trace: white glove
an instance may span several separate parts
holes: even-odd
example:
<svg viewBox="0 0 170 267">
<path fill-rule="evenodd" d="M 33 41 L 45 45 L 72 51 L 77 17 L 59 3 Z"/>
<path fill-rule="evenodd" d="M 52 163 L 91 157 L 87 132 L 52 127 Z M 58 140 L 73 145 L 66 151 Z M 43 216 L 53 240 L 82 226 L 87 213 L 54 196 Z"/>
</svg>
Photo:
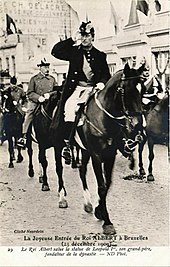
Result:
<svg viewBox="0 0 170 267">
<path fill-rule="evenodd" d="M 15 106 L 17 105 L 17 101 L 14 100 L 13 103 Z"/>
<path fill-rule="evenodd" d="M 105 87 L 104 83 L 100 82 L 96 84 L 96 88 L 100 90 L 101 90 Z"/>
<path fill-rule="evenodd" d="M 40 96 L 38 99 L 39 102 L 42 103 L 46 100 L 45 99 L 43 96 Z"/>
<path fill-rule="evenodd" d="M 72 35 L 72 39 L 75 43 L 76 42 L 81 39 L 81 35 L 79 31 L 77 29 Z"/>
<path fill-rule="evenodd" d="M 44 96 L 45 99 L 49 99 L 50 98 L 50 94 L 49 93 L 45 93 Z"/>
</svg>

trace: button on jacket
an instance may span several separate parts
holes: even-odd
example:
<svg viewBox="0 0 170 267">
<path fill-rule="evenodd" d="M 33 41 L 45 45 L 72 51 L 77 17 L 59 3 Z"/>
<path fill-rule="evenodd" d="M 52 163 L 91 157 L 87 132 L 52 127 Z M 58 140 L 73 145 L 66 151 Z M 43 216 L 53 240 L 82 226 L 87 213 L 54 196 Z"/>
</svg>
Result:
<svg viewBox="0 0 170 267">
<path fill-rule="evenodd" d="M 41 73 L 38 73 L 38 74 L 32 77 L 29 84 L 27 93 L 29 100 L 31 100 L 36 103 L 38 102 L 39 97 L 45 95 L 43 94 L 47 93 L 51 94 L 52 91 L 53 93 L 54 87 L 56 84 L 55 78 L 52 76 L 51 75 L 45 76 Z"/>
</svg>

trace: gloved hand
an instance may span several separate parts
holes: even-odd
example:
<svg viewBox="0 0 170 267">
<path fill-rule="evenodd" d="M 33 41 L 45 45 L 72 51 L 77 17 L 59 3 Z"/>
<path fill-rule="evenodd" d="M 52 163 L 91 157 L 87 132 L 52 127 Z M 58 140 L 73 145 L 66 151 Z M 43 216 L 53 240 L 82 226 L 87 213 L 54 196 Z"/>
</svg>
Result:
<svg viewBox="0 0 170 267">
<path fill-rule="evenodd" d="M 96 84 L 96 88 L 100 90 L 103 90 L 104 86 L 105 87 L 104 83 L 100 82 Z"/>
<path fill-rule="evenodd" d="M 49 93 L 45 93 L 44 96 L 44 98 L 48 100 L 50 98 L 50 94 Z"/>
<path fill-rule="evenodd" d="M 73 30 L 72 39 L 75 43 L 76 42 L 81 39 L 81 35 L 79 31 L 77 30 L 75 30 L 74 32 Z"/>
<path fill-rule="evenodd" d="M 17 105 L 17 101 L 14 100 L 13 103 L 15 106 Z"/>
<path fill-rule="evenodd" d="M 45 99 L 43 96 L 40 96 L 38 99 L 39 102 L 42 103 L 46 100 Z"/>
</svg>

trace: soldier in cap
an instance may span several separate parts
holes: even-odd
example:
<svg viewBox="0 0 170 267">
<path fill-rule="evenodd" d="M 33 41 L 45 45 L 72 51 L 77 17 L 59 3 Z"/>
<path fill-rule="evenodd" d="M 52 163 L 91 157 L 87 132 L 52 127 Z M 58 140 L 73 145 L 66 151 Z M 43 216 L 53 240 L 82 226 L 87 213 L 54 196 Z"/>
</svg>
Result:
<svg viewBox="0 0 170 267">
<path fill-rule="evenodd" d="M 17 85 L 17 78 L 14 76 L 10 78 L 10 86 L 3 90 L 2 91 L 4 96 L 6 92 L 8 94 L 10 94 L 12 98 L 13 104 L 20 113 L 24 115 L 23 106 L 23 105 L 26 101 L 26 95 L 22 88 Z M 2 114 L 1 119 L 1 138 L 2 143 L 5 139 L 4 121 L 4 118 Z M 1 105 L 1 109 L 3 110 L 3 108 Z M 5 109 L 6 111 L 8 110 L 6 109 Z"/>
<path fill-rule="evenodd" d="M 65 121 L 69 120 L 66 113 L 67 105 L 70 109 L 71 106 L 70 112 L 71 114 L 71 108 L 75 116 L 75 112 L 76 106 L 72 103 L 74 102 L 73 98 L 78 99 L 77 103 L 78 102 L 86 102 L 89 95 L 93 88 L 97 88 L 101 90 L 104 88 L 106 82 L 109 80 L 110 76 L 109 70 L 106 59 L 106 54 L 100 51 L 93 46 L 93 44 L 95 33 L 94 28 L 91 23 L 91 21 L 87 22 L 83 22 L 80 26 L 79 29 L 73 37 L 66 40 L 60 41 L 59 43 L 55 44 L 51 52 L 54 57 L 58 59 L 69 61 L 69 68 L 68 73 L 59 104 L 58 108 L 55 114 L 54 119 L 51 125 L 51 129 L 53 133 L 62 133 L 62 128 L 64 121 L 64 111 L 65 113 Z M 79 39 L 81 43 L 78 46 L 76 43 Z M 78 98 L 81 94 L 81 99 Z"/>
<path fill-rule="evenodd" d="M 17 106 L 18 111 L 21 113 L 23 113 L 22 106 L 23 104 L 26 100 L 26 95 L 22 88 L 17 85 L 17 78 L 14 76 L 10 78 L 10 85 L 6 90 L 5 88 L 4 92 L 6 91 L 10 92 L 13 102 L 14 106 Z"/>
<path fill-rule="evenodd" d="M 35 109 L 36 109 L 39 103 L 42 103 L 49 99 L 51 94 L 53 94 L 54 88 L 56 84 L 55 78 L 53 76 L 49 75 L 49 69 L 50 63 L 47 62 L 45 58 L 37 65 L 40 69 L 40 72 L 36 75 L 31 78 L 29 84 L 27 92 L 28 102 L 28 106 L 25 118 L 23 125 L 23 137 L 19 139 L 17 145 L 23 148 L 25 148 L 26 144 L 26 136 L 29 126 L 33 119 Z"/>
</svg>

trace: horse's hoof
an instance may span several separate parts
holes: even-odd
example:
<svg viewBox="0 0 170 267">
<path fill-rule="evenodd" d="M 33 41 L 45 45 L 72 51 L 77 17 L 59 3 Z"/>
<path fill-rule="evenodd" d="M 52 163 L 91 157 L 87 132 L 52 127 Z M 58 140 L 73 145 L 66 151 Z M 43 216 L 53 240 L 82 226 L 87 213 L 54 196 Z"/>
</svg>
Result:
<svg viewBox="0 0 170 267">
<path fill-rule="evenodd" d="M 92 213 L 93 209 L 93 207 L 91 203 L 87 203 L 89 204 L 84 204 L 84 210 L 88 213 Z"/>
<path fill-rule="evenodd" d="M 101 211 L 99 207 L 96 207 L 95 209 L 95 213 L 94 213 L 96 218 L 100 220 L 102 220 L 103 219 Z"/>
<path fill-rule="evenodd" d="M 42 185 L 42 191 L 50 191 L 50 189 L 48 185 Z"/>
<path fill-rule="evenodd" d="M 59 201 L 59 208 L 67 208 L 68 206 L 68 204 L 66 200 L 61 200 L 63 201 Z"/>
<path fill-rule="evenodd" d="M 31 168 L 28 172 L 29 177 L 32 177 L 30 178 L 34 177 L 34 170 L 32 169 Z"/>
<path fill-rule="evenodd" d="M 153 182 L 155 180 L 153 175 L 151 174 L 150 173 L 147 177 L 147 181 L 149 182 Z"/>
<path fill-rule="evenodd" d="M 39 183 L 43 183 L 43 177 L 41 175 L 39 178 Z"/>
<path fill-rule="evenodd" d="M 101 226 L 103 227 L 103 234 L 108 235 L 115 235 L 116 233 L 116 231 L 113 225 L 105 225 Z"/>
<path fill-rule="evenodd" d="M 24 158 L 21 156 L 18 157 L 16 162 L 19 163 L 21 163 L 22 162 Z"/>
<path fill-rule="evenodd" d="M 14 168 L 14 164 L 13 163 L 9 163 L 8 168 Z"/>
</svg>

